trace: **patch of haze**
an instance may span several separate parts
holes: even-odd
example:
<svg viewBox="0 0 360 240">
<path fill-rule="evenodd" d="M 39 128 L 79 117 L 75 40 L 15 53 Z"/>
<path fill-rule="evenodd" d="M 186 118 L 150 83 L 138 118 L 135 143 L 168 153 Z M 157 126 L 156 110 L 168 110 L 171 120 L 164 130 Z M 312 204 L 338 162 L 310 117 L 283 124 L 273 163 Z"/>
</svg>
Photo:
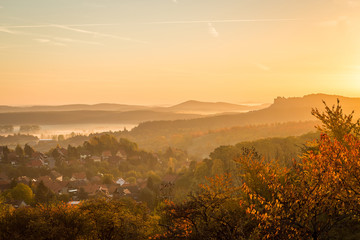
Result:
<svg viewBox="0 0 360 240">
<path fill-rule="evenodd" d="M 40 130 L 36 132 L 29 134 L 37 137 L 41 139 L 50 139 L 54 136 L 63 135 L 68 138 L 74 135 L 88 135 L 93 133 L 110 132 L 122 131 L 125 129 L 129 131 L 138 125 L 132 124 L 70 124 L 68 125 L 40 125 Z M 14 132 L 11 134 L 5 134 L 10 135 L 19 133 L 20 126 L 14 126 Z"/>
</svg>

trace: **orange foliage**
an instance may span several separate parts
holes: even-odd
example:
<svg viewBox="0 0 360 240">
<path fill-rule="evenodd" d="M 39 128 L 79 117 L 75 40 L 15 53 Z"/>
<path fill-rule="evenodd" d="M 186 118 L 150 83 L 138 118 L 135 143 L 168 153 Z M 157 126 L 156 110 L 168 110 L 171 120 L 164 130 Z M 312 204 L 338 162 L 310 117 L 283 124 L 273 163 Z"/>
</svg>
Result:
<svg viewBox="0 0 360 240">
<path fill-rule="evenodd" d="M 266 239 L 317 239 L 326 238 L 333 227 L 345 219 L 351 219 L 355 217 L 359 217 L 360 201 L 360 141 L 352 135 L 346 135 L 342 142 L 323 134 L 318 143 L 318 149 L 309 151 L 303 155 L 300 162 L 295 163 L 292 169 L 274 167 L 270 164 L 263 161 L 251 161 L 251 155 L 243 158 L 238 161 L 249 170 L 242 177 L 244 182 L 242 188 L 248 198 L 248 207 L 247 212 L 252 215 L 260 222 L 259 227 Z"/>
</svg>

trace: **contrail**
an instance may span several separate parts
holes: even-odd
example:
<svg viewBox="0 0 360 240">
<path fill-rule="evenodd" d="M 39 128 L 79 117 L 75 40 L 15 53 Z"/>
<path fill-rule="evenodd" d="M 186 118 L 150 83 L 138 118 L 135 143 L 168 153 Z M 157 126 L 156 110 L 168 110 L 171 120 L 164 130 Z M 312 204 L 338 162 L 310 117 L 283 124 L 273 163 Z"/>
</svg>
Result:
<svg viewBox="0 0 360 240">
<path fill-rule="evenodd" d="M 246 22 L 279 22 L 294 21 L 298 21 L 303 19 L 286 18 L 282 18 L 284 19 L 242 19 L 222 20 L 204 20 L 184 21 L 167 21 L 149 22 L 144 24 L 184 24 L 203 23 L 210 23 L 208 22 L 215 23 L 227 23 Z"/>
<path fill-rule="evenodd" d="M 146 44 L 148 42 L 130 38 L 118 36 L 110 34 L 108 34 L 92 31 L 85 30 L 76 28 L 76 27 L 97 26 L 112 26 L 121 25 L 119 24 L 72 24 L 68 25 L 52 24 L 43 24 L 41 25 L 16 25 L 0 26 L 0 31 L 6 32 L 9 33 L 14 33 L 9 30 L 10 29 L 32 28 L 58 28 L 62 29 L 76 32 L 85 34 L 89 34 L 95 36 L 111 38 L 118 39 L 124 41 Z"/>
<path fill-rule="evenodd" d="M 304 19 L 290 18 L 279 18 L 277 19 L 240 19 L 218 20 L 202 20 L 180 21 L 164 21 L 146 22 L 140 23 L 143 24 L 181 24 L 202 23 L 225 23 L 248 22 L 276 22 L 295 21 L 299 21 Z M 69 28 L 74 27 L 81 27 L 104 26 L 118 26 L 126 24 L 124 23 L 91 23 L 87 24 L 68 24 L 64 25 L 60 24 L 51 24 L 29 25 L 13 25 L 1 26 L 0 24 L 0 27 L 6 27 L 7 29 L 16 28 L 36 28 L 67 27 Z"/>
</svg>

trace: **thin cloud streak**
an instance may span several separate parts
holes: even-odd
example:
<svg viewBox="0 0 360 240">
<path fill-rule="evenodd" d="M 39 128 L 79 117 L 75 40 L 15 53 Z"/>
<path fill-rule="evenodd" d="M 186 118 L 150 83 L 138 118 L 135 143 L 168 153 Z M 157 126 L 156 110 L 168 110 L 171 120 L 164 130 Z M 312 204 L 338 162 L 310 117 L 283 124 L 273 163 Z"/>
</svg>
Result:
<svg viewBox="0 0 360 240">
<path fill-rule="evenodd" d="M 204 23 L 210 23 L 208 22 L 215 23 L 227 23 L 246 22 L 280 22 L 295 21 L 299 21 L 304 19 L 287 18 L 283 18 L 285 19 L 243 19 L 223 20 L 204 20 L 184 21 L 166 21 L 152 22 L 148 22 L 144 24 L 185 24 Z"/>
<path fill-rule="evenodd" d="M 68 43 L 77 43 L 95 45 L 104 45 L 102 44 L 97 42 L 85 41 L 74 39 L 67 38 L 53 37 L 42 35 L 43 38 L 36 38 L 32 40 L 34 40 L 40 43 L 41 43 L 58 46 L 67 46 Z"/>
<path fill-rule="evenodd" d="M 58 28 L 62 29 L 76 32 L 81 33 L 93 35 L 95 37 L 104 37 L 122 40 L 123 41 L 133 42 L 138 43 L 146 44 L 149 42 L 134 39 L 125 37 L 122 37 L 110 34 L 106 34 L 98 32 L 80 29 L 75 27 L 100 26 L 112 26 L 121 25 L 119 24 L 72 24 L 68 25 L 50 24 L 44 24 L 40 25 L 20 25 L 0 26 L 0 31 L 6 32 L 9 33 L 15 33 L 8 29 L 27 28 Z"/>
<path fill-rule="evenodd" d="M 18 32 L 10 30 L 6 27 L 1 27 L 0 25 L 0 32 L 2 32 L 10 34 L 18 34 Z"/>
<path fill-rule="evenodd" d="M 204 20 L 182 21 L 169 21 L 147 22 L 143 22 L 142 24 L 179 24 L 206 23 L 225 23 L 248 22 L 277 22 L 296 21 L 300 21 L 305 19 L 293 18 L 280 18 L 278 19 L 239 19 L 217 20 Z M 1 27 L 6 27 L 7 29 L 18 28 L 40 28 L 65 27 L 69 28 L 76 27 L 81 27 L 104 26 L 120 26 L 125 24 L 123 23 L 91 23 L 89 24 L 68 24 L 64 25 L 58 24 L 50 24 L 28 25 L 14 25 L 0 26 Z"/>
<path fill-rule="evenodd" d="M 36 41 L 40 43 L 51 45 L 56 46 L 67 46 L 66 44 L 59 42 L 48 39 L 36 38 L 38 39 L 33 39 Z"/>
<path fill-rule="evenodd" d="M 115 35 L 107 34 L 91 31 L 80 29 L 72 27 L 65 25 L 53 25 L 58 28 L 59 28 L 76 32 L 93 35 L 95 37 L 105 37 L 117 39 L 125 41 L 140 43 L 146 43 L 148 42 L 133 39 L 131 38 L 120 37 Z"/>
</svg>

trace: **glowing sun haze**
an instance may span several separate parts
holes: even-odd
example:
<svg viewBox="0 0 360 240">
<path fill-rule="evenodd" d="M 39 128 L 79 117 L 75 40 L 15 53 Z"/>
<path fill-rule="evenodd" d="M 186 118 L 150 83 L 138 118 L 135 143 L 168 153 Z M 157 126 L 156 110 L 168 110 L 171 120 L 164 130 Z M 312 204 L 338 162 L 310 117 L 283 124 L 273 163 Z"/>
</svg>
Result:
<svg viewBox="0 0 360 240">
<path fill-rule="evenodd" d="M 239 103 L 244 101 L 269 102 L 276 96 L 299 96 L 318 92 L 360 97 L 360 0 L 212 0 L 101 0 L 0 0 L 0 105 L 58 104 L 111 102 L 134 104 L 155 104 L 176 103 L 190 99 L 209 101 L 225 101 Z"/>
</svg>

